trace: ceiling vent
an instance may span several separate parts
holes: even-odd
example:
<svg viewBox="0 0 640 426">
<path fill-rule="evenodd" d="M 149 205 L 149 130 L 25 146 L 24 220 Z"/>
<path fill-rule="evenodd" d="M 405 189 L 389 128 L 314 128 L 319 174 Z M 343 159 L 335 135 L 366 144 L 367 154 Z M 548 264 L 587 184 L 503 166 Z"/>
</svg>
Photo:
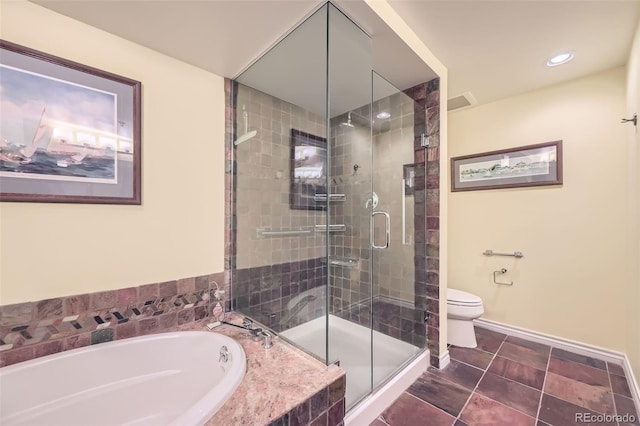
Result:
<svg viewBox="0 0 640 426">
<path fill-rule="evenodd" d="M 448 105 L 447 109 L 450 111 L 463 108 L 477 104 L 477 101 L 473 95 L 469 92 L 465 92 L 462 94 L 448 99 Z"/>
</svg>

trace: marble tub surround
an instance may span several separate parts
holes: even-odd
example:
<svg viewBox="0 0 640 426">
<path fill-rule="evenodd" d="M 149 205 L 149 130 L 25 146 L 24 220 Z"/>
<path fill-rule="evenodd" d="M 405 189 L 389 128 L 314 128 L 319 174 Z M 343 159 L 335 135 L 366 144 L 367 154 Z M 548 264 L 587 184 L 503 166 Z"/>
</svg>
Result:
<svg viewBox="0 0 640 426">
<path fill-rule="evenodd" d="M 640 425 L 624 371 L 619 365 L 481 328 L 475 327 L 478 348 L 462 348 L 450 346 L 451 363 L 443 370 L 429 369 L 371 425 L 380 426 L 412 425 L 403 419 L 403 414 L 409 412 L 417 419 L 430 417 L 434 426 L 446 425 L 537 426 L 561 426 L 576 424 L 575 413 L 587 413 L 591 415 L 628 415 L 636 418 L 629 423 L 620 422 L 596 423 L 590 424 L 601 424 Z"/>
<path fill-rule="evenodd" d="M 211 317 L 213 309 L 218 301 L 215 297 L 216 290 L 226 290 L 223 299 L 227 312 L 230 308 L 224 273 L 212 274 L 113 290 L 0 306 L 0 367 L 63 351 L 98 343 L 166 331 L 173 327 Z"/>
<path fill-rule="evenodd" d="M 262 343 L 253 341 L 246 331 L 227 325 L 223 325 L 213 330 L 238 340 L 245 350 L 248 364 L 245 378 L 227 403 L 207 422 L 207 426 L 230 425 L 270 425 L 287 426 L 312 424 L 334 426 L 342 424 L 344 416 L 345 372 L 335 365 L 326 366 L 321 362 L 278 338 L 273 338 L 274 346 L 269 349 L 262 349 Z M 227 321 L 237 324 L 242 324 L 242 316 L 236 313 L 230 313 Z"/>
</svg>

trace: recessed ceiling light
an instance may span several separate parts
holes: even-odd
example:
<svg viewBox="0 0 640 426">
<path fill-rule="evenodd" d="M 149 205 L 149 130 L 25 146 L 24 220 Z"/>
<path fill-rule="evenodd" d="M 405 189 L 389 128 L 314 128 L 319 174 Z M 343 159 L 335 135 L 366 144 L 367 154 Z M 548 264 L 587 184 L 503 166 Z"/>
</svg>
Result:
<svg viewBox="0 0 640 426">
<path fill-rule="evenodd" d="M 546 65 L 551 67 L 554 66 L 560 65 L 566 63 L 570 61 L 574 58 L 574 54 L 570 52 L 565 52 L 567 53 L 562 53 L 555 56 L 551 58 L 547 61 Z"/>
<path fill-rule="evenodd" d="M 391 114 L 388 112 L 384 111 L 377 113 L 377 118 L 380 119 L 387 119 L 391 117 Z"/>
</svg>

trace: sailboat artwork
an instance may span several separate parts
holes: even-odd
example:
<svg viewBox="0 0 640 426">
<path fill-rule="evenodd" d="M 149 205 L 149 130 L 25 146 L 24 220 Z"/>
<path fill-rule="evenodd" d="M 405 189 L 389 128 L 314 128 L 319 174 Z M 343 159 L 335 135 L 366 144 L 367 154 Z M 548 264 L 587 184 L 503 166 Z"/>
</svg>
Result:
<svg viewBox="0 0 640 426">
<path fill-rule="evenodd" d="M 14 67 L 0 64 L 0 90 L 2 94 L 0 121 L 0 177 L 5 178 L 58 180 L 91 183 L 118 183 L 118 160 L 122 157 L 131 157 L 132 138 L 120 131 L 117 116 L 117 98 L 115 94 L 38 74 Z"/>
</svg>

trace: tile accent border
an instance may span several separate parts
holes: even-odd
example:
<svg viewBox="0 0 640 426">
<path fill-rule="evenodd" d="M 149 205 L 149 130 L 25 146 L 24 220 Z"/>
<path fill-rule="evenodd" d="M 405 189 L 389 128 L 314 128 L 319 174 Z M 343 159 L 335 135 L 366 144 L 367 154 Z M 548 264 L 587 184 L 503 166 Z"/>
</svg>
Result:
<svg viewBox="0 0 640 426">
<path fill-rule="evenodd" d="M 214 295 L 217 289 L 228 291 L 224 283 L 225 273 L 212 274 L 113 290 L 0 306 L 0 367 L 68 350 L 109 341 L 162 332 L 176 326 L 194 322 L 211 316 L 213 309 L 218 302 Z M 226 311 L 230 310 L 229 298 L 225 297 L 223 301 Z"/>
<path fill-rule="evenodd" d="M 545 344 L 555 348 L 563 349 L 581 355 L 587 356 L 605 361 L 623 365 L 626 378 L 627 378 L 637 412 L 640 413 L 640 388 L 632 370 L 630 362 L 626 354 L 572 340 L 530 330 L 486 319 L 481 318 L 474 320 L 474 325 L 490 330 L 525 339 L 531 341 Z"/>
</svg>

